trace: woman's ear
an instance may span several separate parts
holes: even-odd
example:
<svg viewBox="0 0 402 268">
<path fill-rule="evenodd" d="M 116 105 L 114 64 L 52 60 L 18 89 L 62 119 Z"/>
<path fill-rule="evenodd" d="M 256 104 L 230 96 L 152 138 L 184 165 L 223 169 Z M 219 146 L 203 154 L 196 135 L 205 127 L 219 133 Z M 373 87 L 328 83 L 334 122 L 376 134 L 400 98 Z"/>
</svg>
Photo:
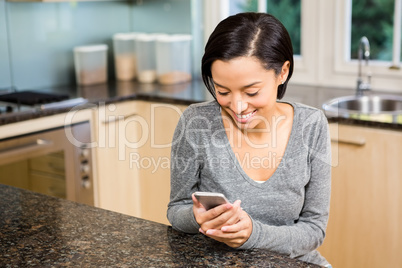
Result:
<svg viewBox="0 0 402 268">
<path fill-rule="evenodd" d="M 289 73 L 290 63 L 291 62 L 287 61 L 283 64 L 281 71 L 280 77 L 283 84 L 285 82 L 287 78 Z"/>
</svg>

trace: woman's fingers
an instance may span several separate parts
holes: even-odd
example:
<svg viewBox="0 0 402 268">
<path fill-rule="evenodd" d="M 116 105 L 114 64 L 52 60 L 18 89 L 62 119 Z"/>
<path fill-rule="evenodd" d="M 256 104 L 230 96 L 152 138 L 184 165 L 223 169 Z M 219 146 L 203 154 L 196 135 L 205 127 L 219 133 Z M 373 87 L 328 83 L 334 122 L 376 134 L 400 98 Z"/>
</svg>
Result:
<svg viewBox="0 0 402 268">
<path fill-rule="evenodd" d="M 192 200 L 194 205 L 198 208 L 204 207 L 202 205 L 195 196 L 194 193 L 190 196 L 192 196 Z"/>
<path fill-rule="evenodd" d="M 209 229 L 220 229 L 222 226 L 235 224 L 239 221 L 241 210 L 240 206 L 241 202 L 240 199 L 233 204 L 225 204 L 209 210 L 204 214 L 208 220 L 201 224 L 201 228 L 205 231 Z"/>
<path fill-rule="evenodd" d="M 236 224 L 223 226 L 221 229 L 210 229 L 206 231 L 202 231 L 202 233 L 216 240 L 224 243 L 232 247 L 237 247 L 241 246 L 245 242 L 246 242 L 250 236 L 252 231 L 252 223 L 250 218 L 246 212 L 242 211 L 240 220 Z"/>
<path fill-rule="evenodd" d="M 233 204 L 223 204 L 207 211 L 201 215 L 200 216 L 201 228 L 204 230 L 219 228 L 226 222 L 229 217 L 227 213 L 229 211 L 233 208 Z"/>
<path fill-rule="evenodd" d="M 200 202 L 195 198 L 194 194 L 192 195 L 193 205 L 193 212 L 196 220 L 199 225 L 202 226 L 206 223 L 207 223 L 206 228 L 204 225 L 203 229 L 205 230 L 211 228 L 217 228 L 218 226 L 217 224 L 223 225 L 222 224 L 227 221 L 224 219 L 229 217 L 226 215 L 222 218 L 220 216 L 229 210 L 233 209 L 233 205 L 229 203 L 227 204 L 220 205 L 212 209 L 208 210 L 206 210 Z"/>
<path fill-rule="evenodd" d="M 206 211 L 205 209 L 199 201 L 195 198 L 194 194 L 192 194 L 193 206 L 193 213 L 196 220 L 199 225 L 201 225 L 204 221 L 202 217 L 203 213 L 207 212 Z"/>
<path fill-rule="evenodd" d="M 249 236 L 247 230 L 243 229 L 237 232 L 229 232 L 231 233 L 224 232 L 220 230 L 211 229 L 204 233 L 204 234 L 209 237 L 214 239 L 215 240 L 222 242 L 232 247 L 239 247 L 247 241 Z"/>
<path fill-rule="evenodd" d="M 239 219 L 239 221 L 235 224 L 222 226 L 220 230 L 225 233 L 233 233 L 241 231 L 241 230 L 249 228 L 249 224 L 250 226 L 251 225 L 251 221 L 246 213 L 244 213 L 245 215 L 242 214 Z M 248 222 L 248 220 L 250 220 L 250 225 Z"/>
</svg>

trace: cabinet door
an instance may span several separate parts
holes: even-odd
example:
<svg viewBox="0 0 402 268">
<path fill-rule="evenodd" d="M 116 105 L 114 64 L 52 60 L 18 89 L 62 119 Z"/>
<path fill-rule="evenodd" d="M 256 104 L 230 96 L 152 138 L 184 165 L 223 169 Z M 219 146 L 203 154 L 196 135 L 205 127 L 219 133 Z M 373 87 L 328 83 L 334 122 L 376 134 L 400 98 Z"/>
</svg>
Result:
<svg viewBox="0 0 402 268">
<path fill-rule="evenodd" d="M 146 144 L 139 149 L 136 165 L 139 169 L 139 175 L 141 194 L 141 217 L 150 220 L 166 224 L 169 224 L 166 216 L 168 203 L 170 198 L 170 159 L 171 145 L 175 128 L 183 111 L 188 106 L 182 105 L 175 105 L 159 103 L 150 103 L 147 118 L 149 125 L 149 136 Z"/>
<path fill-rule="evenodd" d="M 401 193 L 402 185 L 401 179 L 402 169 L 402 132 L 353 126 L 340 125 L 332 124 L 331 128 L 333 160 L 332 179 L 332 189 L 330 215 L 327 231 L 327 236 L 319 250 L 334 267 L 350 268 L 361 267 L 399 267 L 402 263 L 402 254 L 400 254 L 402 247 L 402 197 Z"/>
<path fill-rule="evenodd" d="M 29 179 L 28 164 L 28 160 L 24 160 L 20 161 L 3 165 L 0 165 L 0 183 L 3 184 L 21 188 L 25 189 L 29 189 L 29 184 L 30 186 Z"/>
<path fill-rule="evenodd" d="M 99 207 L 110 210 L 162 223 L 168 224 L 166 214 L 170 193 L 170 151 L 174 131 L 182 112 L 187 107 L 183 105 L 174 105 L 141 101 L 122 102 L 110 107 L 108 105 L 99 108 L 97 118 L 97 152 Z"/>
<path fill-rule="evenodd" d="M 65 176 L 62 176 L 54 174 L 34 171 L 31 171 L 29 175 L 30 179 L 30 189 L 35 192 L 57 197 L 65 199 L 66 197 L 66 183 Z"/>
<path fill-rule="evenodd" d="M 97 172 L 98 203 L 99 207 L 110 210 L 138 217 L 140 216 L 140 191 L 138 183 L 138 170 L 131 164 L 130 159 L 137 151 L 135 146 L 140 138 L 137 132 L 147 123 L 139 115 L 139 110 L 144 109 L 140 102 L 129 101 L 116 104 L 103 105 L 99 107 L 96 118 L 97 122 L 96 141 L 97 142 L 96 153 L 98 165 Z"/>
</svg>

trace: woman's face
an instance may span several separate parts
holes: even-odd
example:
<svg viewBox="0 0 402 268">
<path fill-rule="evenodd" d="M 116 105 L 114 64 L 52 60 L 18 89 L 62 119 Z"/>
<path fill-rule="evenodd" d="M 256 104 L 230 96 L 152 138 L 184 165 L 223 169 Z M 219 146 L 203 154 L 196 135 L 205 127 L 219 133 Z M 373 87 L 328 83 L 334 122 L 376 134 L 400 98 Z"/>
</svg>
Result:
<svg viewBox="0 0 402 268">
<path fill-rule="evenodd" d="M 217 100 L 226 113 L 230 116 L 236 125 L 241 129 L 267 128 L 266 122 L 271 122 L 270 117 L 274 116 L 276 109 L 277 90 L 279 85 L 286 80 L 289 68 L 289 61 L 285 62 L 279 75 L 276 75 L 274 70 L 266 70 L 262 65 L 259 60 L 253 57 L 241 57 L 226 61 L 217 60 L 212 64 L 211 69 Z"/>
</svg>

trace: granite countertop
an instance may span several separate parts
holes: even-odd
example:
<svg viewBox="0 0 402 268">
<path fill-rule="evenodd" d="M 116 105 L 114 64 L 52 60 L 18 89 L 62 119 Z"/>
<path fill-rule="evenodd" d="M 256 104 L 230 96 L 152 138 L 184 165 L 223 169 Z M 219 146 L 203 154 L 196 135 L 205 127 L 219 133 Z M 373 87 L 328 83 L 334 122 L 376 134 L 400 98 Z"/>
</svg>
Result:
<svg viewBox="0 0 402 268">
<path fill-rule="evenodd" d="M 24 267 L 31 266 L 52 267 L 56 266 L 79 267 L 203 267 L 281 267 L 318 267 L 320 266 L 302 262 L 262 249 L 248 250 L 236 250 L 200 234 L 192 235 L 182 233 L 174 230 L 169 226 L 61 199 L 55 198 L 0 184 L 0 251 L 0 267 Z"/>
<path fill-rule="evenodd" d="M 91 108 L 95 105 L 132 100 L 142 100 L 175 104 L 181 104 L 188 105 L 192 103 L 214 99 L 206 89 L 201 80 L 196 79 L 190 82 L 173 85 L 161 85 L 156 83 L 148 84 L 142 84 L 135 81 L 109 81 L 108 83 L 89 86 L 64 86 L 39 90 L 36 91 L 47 93 L 58 93 L 68 95 L 71 99 L 78 98 L 88 99 L 88 103 L 79 105 L 79 109 Z M 300 102 L 321 109 L 324 102 L 337 97 L 355 95 L 355 89 L 333 88 L 323 88 L 316 86 L 307 86 L 303 85 L 289 84 L 287 91 L 283 100 Z M 0 126 L 7 124 L 51 115 L 70 111 L 71 107 L 66 108 L 38 109 L 15 113 L 4 116 L 0 114 Z M 338 118 L 329 118 L 329 122 L 334 122 L 380 128 L 402 130 L 402 124 L 394 123 L 386 123 L 364 120 L 336 117 Z M 389 94 L 402 95 L 401 93 L 390 93 L 371 91 L 366 94 L 378 94 L 385 95 Z"/>
</svg>

